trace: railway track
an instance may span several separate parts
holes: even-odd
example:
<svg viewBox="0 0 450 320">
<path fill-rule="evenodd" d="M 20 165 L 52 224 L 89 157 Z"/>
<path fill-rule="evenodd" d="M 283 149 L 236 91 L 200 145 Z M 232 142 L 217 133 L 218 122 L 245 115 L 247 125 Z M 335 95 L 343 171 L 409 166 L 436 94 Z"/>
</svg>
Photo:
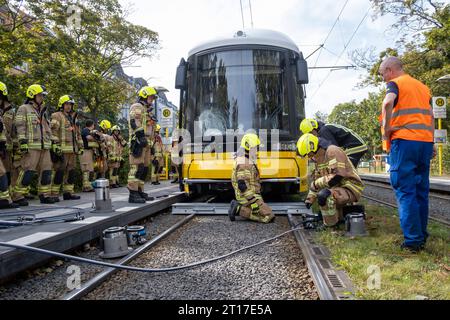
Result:
<svg viewBox="0 0 450 320">
<path fill-rule="evenodd" d="M 390 184 L 379 181 L 372 181 L 372 180 L 362 178 L 366 188 L 363 198 L 373 202 L 397 209 L 398 207 L 395 195 Z M 443 190 L 440 192 L 433 191 L 429 193 L 430 209 L 430 219 L 437 222 L 450 226 L 450 192 Z"/>
</svg>

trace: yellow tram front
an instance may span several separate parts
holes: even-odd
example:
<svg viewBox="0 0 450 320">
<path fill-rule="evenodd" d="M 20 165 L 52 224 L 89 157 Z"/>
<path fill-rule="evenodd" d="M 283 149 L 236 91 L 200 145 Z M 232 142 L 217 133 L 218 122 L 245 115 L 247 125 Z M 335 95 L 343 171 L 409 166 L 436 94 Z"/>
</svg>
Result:
<svg viewBox="0 0 450 320">
<path fill-rule="evenodd" d="M 200 45 L 192 50 L 187 61 L 183 59 L 177 71 L 176 87 L 181 90 L 180 113 L 180 128 L 184 129 L 181 140 L 182 170 L 180 171 L 182 187 L 188 193 L 203 193 L 209 190 L 231 190 L 231 176 L 235 154 L 239 147 L 242 136 L 249 132 L 257 133 L 262 141 L 258 154 L 258 166 L 262 180 L 264 192 L 296 193 L 307 191 L 307 161 L 296 155 L 296 142 L 300 136 L 299 124 L 304 117 L 304 86 L 308 81 L 307 64 L 295 43 L 283 34 L 274 31 L 253 29 L 244 32 L 240 31 L 232 37 L 214 40 Z"/>
</svg>

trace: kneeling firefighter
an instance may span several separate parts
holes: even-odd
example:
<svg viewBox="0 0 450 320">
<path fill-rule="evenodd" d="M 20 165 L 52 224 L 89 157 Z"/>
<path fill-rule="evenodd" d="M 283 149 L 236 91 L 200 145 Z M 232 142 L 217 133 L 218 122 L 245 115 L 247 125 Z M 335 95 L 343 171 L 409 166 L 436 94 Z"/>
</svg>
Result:
<svg viewBox="0 0 450 320">
<path fill-rule="evenodd" d="M 77 200 L 81 198 L 75 194 L 74 186 L 76 181 L 76 166 L 77 156 L 81 156 L 84 152 L 83 143 L 79 126 L 77 124 L 77 114 L 74 108 L 76 103 L 70 95 L 63 95 L 60 99 L 55 113 L 52 114 L 51 126 L 52 134 L 52 149 L 51 154 L 54 165 L 54 176 L 52 188 L 52 196 L 56 202 L 58 202 L 61 185 L 63 185 L 63 200 Z"/>
<path fill-rule="evenodd" d="M 43 103 L 46 95 L 45 87 L 37 84 L 29 87 L 26 94 L 27 98 L 26 102 L 17 111 L 15 119 L 15 126 L 17 130 L 17 135 L 19 143 L 19 149 L 22 155 L 20 166 L 19 174 L 15 188 L 15 193 L 14 198 L 19 201 L 24 200 L 25 196 L 29 192 L 32 181 L 35 174 L 39 172 L 39 178 L 38 193 L 42 204 L 54 204 L 55 202 L 51 197 L 52 164 L 50 152 L 52 135 L 49 122 L 45 114 L 46 110 Z"/>
<path fill-rule="evenodd" d="M 150 138 L 153 133 L 150 129 L 151 125 L 153 103 L 156 99 L 157 91 L 152 87 L 143 87 L 139 93 L 139 98 L 138 102 L 132 105 L 130 109 L 129 121 L 130 133 L 130 153 L 129 157 L 130 169 L 128 179 L 128 188 L 130 192 L 129 203 L 144 203 L 154 199 L 144 192 L 144 187 L 146 178 L 149 172 L 149 167 L 151 160 L 151 152 L 149 142 Z"/>
<path fill-rule="evenodd" d="M 231 178 L 236 197 L 231 203 L 229 214 L 230 220 L 234 221 L 236 215 L 254 221 L 264 223 L 269 223 L 275 218 L 271 208 L 264 202 L 261 193 L 260 175 L 256 163 L 258 146 L 261 144 L 259 137 L 255 134 L 247 134 L 242 138 L 241 147 L 236 158 Z"/>
<path fill-rule="evenodd" d="M 315 169 L 312 174 L 312 181 L 309 193 L 305 202 L 308 209 L 317 201 L 321 209 L 324 225 L 329 226 L 334 226 L 344 219 L 343 210 L 343 206 L 359 201 L 364 189 L 364 186 L 351 161 L 342 149 L 321 138 L 316 137 L 312 134 L 305 134 L 299 140 L 297 144 L 298 151 L 301 157 L 309 157 L 315 164 Z"/>
</svg>

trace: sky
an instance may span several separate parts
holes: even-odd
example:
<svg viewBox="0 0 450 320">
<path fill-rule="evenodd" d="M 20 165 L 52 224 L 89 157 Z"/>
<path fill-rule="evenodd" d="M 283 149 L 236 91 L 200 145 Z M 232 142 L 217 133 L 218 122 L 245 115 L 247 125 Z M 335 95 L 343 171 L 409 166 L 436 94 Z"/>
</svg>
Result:
<svg viewBox="0 0 450 320">
<path fill-rule="evenodd" d="M 245 28 L 251 28 L 250 2 L 253 15 L 253 27 L 283 32 L 296 42 L 306 58 L 323 43 L 329 34 L 323 49 L 311 56 L 308 60 L 309 66 L 353 65 L 348 54 L 354 50 L 374 46 L 377 53 L 394 44 L 397 36 L 389 30 L 389 26 L 394 22 L 393 17 L 383 17 L 374 21 L 372 17 L 373 13 L 369 0 L 242 0 Z M 240 0 L 119 0 L 125 8 L 132 8 L 128 20 L 133 23 L 144 26 L 158 33 L 161 48 L 152 59 L 142 59 L 133 66 L 125 69 L 126 74 L 136 77 L 142 77 L 148 80 L 150 85 L 162 86 L 168 89 L 167 98 L 179 106 L 179 91 L 174 88 L 176 70 L 181 58 L 187 58 L 188 52 L 199 43 L 226 34 L 232 34 L 243 28 Z M 360 101 L 368 96 L 368 92 L 377 90 L 376 88 L 356 89 L 357 85 L 365 74 L 365 70 L 343 70 L 333 71 L 325 70 L 310 70 L 310 82 L 307 86 L 306 113 L 308 117 L 319 111 L 329 114 L 337 104 L 353 100 Z M 332 32 L 330 31 L 345 4 L 344 9 Z M 358 30 L 351 41 L 351 35 Z M 357 27 L 363 19 L 361 26 Z"/>
</svg>

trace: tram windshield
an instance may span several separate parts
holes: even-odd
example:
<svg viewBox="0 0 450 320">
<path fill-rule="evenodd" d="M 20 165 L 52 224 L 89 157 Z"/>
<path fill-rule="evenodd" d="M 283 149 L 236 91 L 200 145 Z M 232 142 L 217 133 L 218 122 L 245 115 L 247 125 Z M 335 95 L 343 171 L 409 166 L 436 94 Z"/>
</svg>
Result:
<svg viewBox="0 0 450 320">
<path fill-rule="evenodd" d="M 251 129 L 268 129 L 266 130 L 278 129 L 281 136 L 292 135 L 291 121 L 290 117 L 297 118 L 297 115 L 292 115 L 289 108 L 288 81 L 294 82 L 292 88 L 296 86 L 294 73 L 288 72 L 286 68 L 286 53 L 281 51 L 262 49 L 254 49 L 250 50 L 234 50 L 210 53 L 198 57 L 196 77 L 189 76 L 192 88 L 195 83 L 191 83 L 196 78 L 196 92 L 189 95 L 195 94 L 195 99 L 189 99 L 187 117 L 196 122 L 203 136 L 225 135 L 228 129 L 244 131 Z M 300 112 L 300 106 L 293 106 L 294 112 Z M 298 96 L 290 101 L 299 101 Z M 298 89 L 292 94 L 299 94 Z M 191 102 L 196 101 L 195 106 Z"/>
</svg>

